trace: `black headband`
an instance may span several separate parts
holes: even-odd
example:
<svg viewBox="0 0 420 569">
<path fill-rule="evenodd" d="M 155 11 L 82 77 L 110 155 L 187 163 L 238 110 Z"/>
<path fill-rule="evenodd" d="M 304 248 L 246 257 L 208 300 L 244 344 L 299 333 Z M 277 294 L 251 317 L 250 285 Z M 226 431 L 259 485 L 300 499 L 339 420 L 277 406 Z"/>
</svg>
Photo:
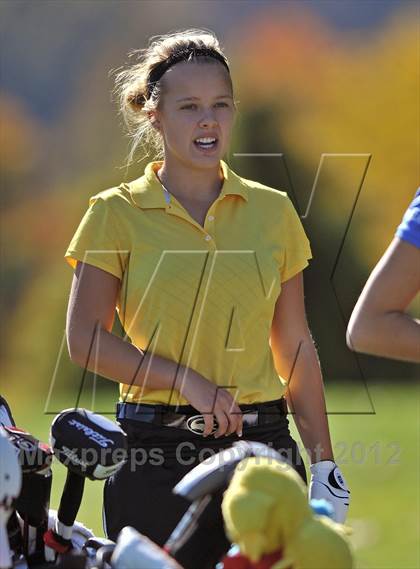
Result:
<svg viewBox="0 0 420 569">
<path fill-rule="evenodd" d="M 229 72 L 228 64 L 223 56 L 212 48 L 202 47 L 192 47 L 190 48 L 186 48 L 171 55 L 165 60 L 160 63 L 150 72 L 147 83 L 146 98 L 149 98 L 155 84 L 170 67 L 179 62 L 188 60 L 191 55 L 194 57 L 199 56 L 207 56 L 215 58 L 223 64 Z"/>
</svg>

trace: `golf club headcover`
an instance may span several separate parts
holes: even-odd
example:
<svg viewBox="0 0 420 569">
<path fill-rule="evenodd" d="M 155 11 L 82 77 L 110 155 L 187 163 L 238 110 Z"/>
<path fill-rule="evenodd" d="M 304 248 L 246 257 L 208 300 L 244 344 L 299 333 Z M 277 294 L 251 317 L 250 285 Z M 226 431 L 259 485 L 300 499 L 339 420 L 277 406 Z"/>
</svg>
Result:
<svg viewBox="0 0 420 569">
<path fill-rule="evenodd" d="M 148 538 L 129 526 L 125 526 L 121 531 L 118 537 L 116 546 L 111 557 L 111 565 L 117 569 L 138 569 L 142 568 L 153 569 L 182 569 L 175 560 L 170 557 L 167 553 Z"/>
<path fill-rule="evenodd" d="M 94 480 L 104 480 L 121 468 L 127 458 L 127 442 L 125 433 L 115 422 L 85 409 L 69 409 L 63 411 L 55 417 L 51 426 L 50 442 L 56 457 L 61 462 L 71 471 L 81 476 Z"/>
<path fill-rule="evenodd" d="M 40 441 L 28 432 L 15 426 L 3 426 L 9 439 L 16 449 L 20 466 L 23 474 L 35 473 L 42 472 L 47 473 L 52 463 L 53 451 L 49 445 Z"/>
<path fill-rule="evenodd" d="M 0 461 L 1 465 L 0 480 L 0 569 L 11 567 L 12 560 L 7 531 L 7 524 L 10 517 L 13 513 L 15 509 L 15 501 L 21 491 L 22 475 L 15 447 L 11 444 L 3 427 L 0 427 Z"/>
<path fill-rule="evenodd" d="M 66 409 L 56 416 L 51 426 L 50 440 L 56 457 L 67 467 L 68 471 L 65 485 L 59 507 L 55 528 L 48 530 L 44 536 L 45 543 L 59 553 L 69 551 L 73 546 L 71 541 L 74 523 L 82 500 L 85 479 L 102 480 L 109 477 L 122 467 L 127 458 L 127 444 L 126 435 L 118 425 L 106 418 L 85 409 Z"/>
<path fill-rule="evenodd" d="M 307 488 L 296 471 L 280 461 L 270 461 L 266 458 L 258 461 L 255 457 L 249 457 L 239 464 L 223 497 L 222 510 L 226 533 L 239 547 L 240 553 L 245 557 L 246 567 L 275 567 L 279 569 L 349 569 L 353 567 L 351 548 L 345 537 L 343 527 L 323 515 L 319 516 L 314 514 L 307 501 Z M 278 558 L 272 566 L 269 556 L 278 553 Z M 234 558 L 226 563 L 226 567 L 234 567 Z M 239 556 L 236 561 L 241 561 Z"/>
</svg>

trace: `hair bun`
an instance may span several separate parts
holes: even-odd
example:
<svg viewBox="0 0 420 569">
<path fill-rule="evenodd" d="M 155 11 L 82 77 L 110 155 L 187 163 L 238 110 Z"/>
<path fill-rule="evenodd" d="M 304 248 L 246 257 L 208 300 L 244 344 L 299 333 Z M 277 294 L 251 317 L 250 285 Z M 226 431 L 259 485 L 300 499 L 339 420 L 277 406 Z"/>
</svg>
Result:
<svg viewBox="0 0 420 569">
<path fill-rule="evenodd" d="M 143 107 L 147 99 L 146 98 L 145 94 L 141 92 L 136 92 L 138 93 L 129 93 L 127 96 L 127 102 L 131 105 L 139 107 Z"/>
</svg>

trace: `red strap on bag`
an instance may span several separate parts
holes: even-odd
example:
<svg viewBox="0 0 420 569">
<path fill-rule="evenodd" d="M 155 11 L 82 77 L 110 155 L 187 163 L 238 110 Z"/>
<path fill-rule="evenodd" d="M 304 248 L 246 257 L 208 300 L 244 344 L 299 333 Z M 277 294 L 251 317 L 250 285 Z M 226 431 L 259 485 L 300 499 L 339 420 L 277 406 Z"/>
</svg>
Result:
<svg viewBox="0 0 420 569">
<path fill-rule="evenodd" d="M 72 544 L 71 540 L 66 540 L 57 534 L 51 529 L 44 533 L 43 538 L 44 543 L 49 547 L 58 553 L 61 554 L 69 552 L 72 548 Z"/>
<path fill-rule="evenodd" d="M 275 563 L 283 558 L 283 550 L 278 550 L 278 551 L 265 555 L 257 562 L 253 562 L 249 560 L 249 558 L 241 554 L 240 553 L 230 557 L 225 557 L 223 560 L 223 565 L 224 569 L 270 569 Z"/>
</svg>

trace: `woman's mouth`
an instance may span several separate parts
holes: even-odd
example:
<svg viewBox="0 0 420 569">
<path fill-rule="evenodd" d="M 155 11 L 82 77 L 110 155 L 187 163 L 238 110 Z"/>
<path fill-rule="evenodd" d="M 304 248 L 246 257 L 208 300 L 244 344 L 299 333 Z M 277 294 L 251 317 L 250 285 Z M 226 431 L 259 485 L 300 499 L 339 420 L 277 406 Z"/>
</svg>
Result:
<svg viewBox="0 0 420 569">
<path fill-rule="evenodd" d="M 194 144 L 196 148 L 197 148 L 202 152 L 206 153 L 211 153 L 215 151 L 217 149 L 218 145 L 218 139 L 217 139 L 213 137 L 201 137 L 199 138 L 194 140 Z"/>
</svg>

